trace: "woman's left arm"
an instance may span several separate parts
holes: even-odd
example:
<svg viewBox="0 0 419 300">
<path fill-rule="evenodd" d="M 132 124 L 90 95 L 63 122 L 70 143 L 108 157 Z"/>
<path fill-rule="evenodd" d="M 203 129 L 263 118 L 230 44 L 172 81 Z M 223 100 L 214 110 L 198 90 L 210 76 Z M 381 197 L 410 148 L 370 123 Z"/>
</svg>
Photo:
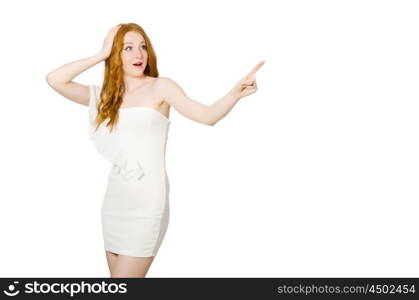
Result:
<svg viewBox="0 0 419 300">
<path fill-rule="evenodd" d="M 161 77 L 161 91 L 163 91 L 163 99 L 172 106 L 179 112 L 186 117 L 197 122 L 211 126 L 215 125 L 220 120 L 225 117 L 225 116 L 241 98 L 248 96 L 256 92 L 257 88 L 256 83 L 255 74 L 264 63 L 264 61 L 260 61 L 249 73 L 236 83 L 236 85 L 223 97 L 209 106 L 190 99 L 183 90 L 176 82 L 169 78 Z"/>
</svg>

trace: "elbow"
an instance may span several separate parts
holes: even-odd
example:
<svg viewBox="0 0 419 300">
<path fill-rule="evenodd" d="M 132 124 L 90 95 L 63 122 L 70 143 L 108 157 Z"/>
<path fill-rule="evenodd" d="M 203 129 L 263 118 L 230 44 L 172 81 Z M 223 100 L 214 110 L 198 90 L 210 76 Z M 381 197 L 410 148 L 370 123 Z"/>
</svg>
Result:
<svg viewBox="0 0 419 300">
<path fill-rule="evenodd" d="M 205 115 L 206 116 L 204 124 L 210 126 L 214 126 L 217 122 L 214 118 L 212 114 L 212 112 L 210 106 L 207 106 L 207 109 Z"/>
<path fill-rule="evenodd" d="M 209 126 L 213 126 L 218 122 L 214 121 L 210 121 L 212 120 L 208 121 L 205 123 L 205 124 Z"/>
<path fill-rule="evenodd" d="M 59 78 L 57 78 L 56 74 L 53 74 L 54 71 L 53 71 L 49 73 L 48 73 L 45 78 L 48 84 L 52 87 L 62 84 L 62 81 L 59 80 Z"/>
<path fill-rule="evenodd" d="M 51 86 L 53 85 L 53 79 L 51 75 L 51 73 L 48 73 L 45 78 L 48 84 Z"/>
</svg>

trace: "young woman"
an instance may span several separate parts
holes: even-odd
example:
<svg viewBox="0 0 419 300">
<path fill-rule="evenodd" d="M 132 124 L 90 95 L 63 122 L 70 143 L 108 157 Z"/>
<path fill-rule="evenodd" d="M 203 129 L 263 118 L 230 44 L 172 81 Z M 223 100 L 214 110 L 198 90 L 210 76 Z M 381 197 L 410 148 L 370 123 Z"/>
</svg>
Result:
<svg viewBox="0 0 419 300">
<path fill-rule="evenodd" d="M 111 277 L 144 277 L 160 247 L 167 229 L 169 218 L 169 184 L 165 164 L 165 152 L 170 122 L 169 117 L 170 108 L 174 107 L 179 113 L 192 120 L 207 125 L 214 125 L 227 114 L 240 99 L 257 92 L 255 73 L 265 63 L 261 61 L 253 70 L 236 83 L 225 96 L 211 105 L 205 105 L 190 99 L 176 82 L 166 77 L 159 77 L 156 56 L 150 40 L 144 30 L 134 22 L 111 27 L 105 38 L 102 49 L 98 54 L 66 64 L 54 70 L 47 75 L 47 82 L 56 91 L 65 97 L 89 108 L 89 135 L 97 150 L 113 165 L 108 177 L 108 183 L 102 206 L 102 225 L 105 251 Z M 106 61 L 103 86 L 85 85 L 72 81 L 77 75 L 102 61 Z"/>
</svg>

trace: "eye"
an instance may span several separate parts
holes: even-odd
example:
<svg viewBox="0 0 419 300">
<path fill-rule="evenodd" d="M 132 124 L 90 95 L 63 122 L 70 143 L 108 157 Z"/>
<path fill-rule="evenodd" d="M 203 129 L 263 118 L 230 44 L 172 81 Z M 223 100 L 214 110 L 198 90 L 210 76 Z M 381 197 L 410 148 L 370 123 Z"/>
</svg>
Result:
<svg viewBox="0 0 419 300">
<path fill-rule="evenodd" d="M 131 46 L 127 46 L 124 50 L 127 50 L 129 48 L 133 48 Z M 143 45 L 143 49 L 147 49 L 147 46 L 145 45 Z"/>
</svg>

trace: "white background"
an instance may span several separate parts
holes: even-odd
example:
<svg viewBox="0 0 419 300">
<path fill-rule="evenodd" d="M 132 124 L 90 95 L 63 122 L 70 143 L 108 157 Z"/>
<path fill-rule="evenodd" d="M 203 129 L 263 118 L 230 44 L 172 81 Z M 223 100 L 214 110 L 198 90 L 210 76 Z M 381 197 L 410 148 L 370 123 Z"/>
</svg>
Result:
<svg viewBox="0 0 419 300">
<path fill-rule="evenodd" d="M 0 276 L 108 277 L 100 220 L 100 209 L 110 165 L 96 151 L 87 134 L 87 108 L 63 97 L 50 88 L 45 79 L 47 73 L 63 64 L 96 54 L 101 49 L 106 32 L 115 24 L 133 22 L 143 26 L 157 53 L 159 75 L 175 79 L 192 99 L 210 105 L 225 95 L 236 82 L 262 60 L 267 62 L 256 74 L 258 92 L 240 101 L 225 118 L 212 127 L 189 120 L 172 108 L 167 153 L 167 170 L 170 182 L 170 228 L 146 277 L 302 277 L 419 276 L 418 210 L 419 150 L 418 132 L 419 120 L 419 41 L 419 5 L 416 1 L 110 1 L 10 1 L 0 3 L 1 47 L 1 113 Z M 74 81 L 86 84 L 102 84 L 104 64 L 100 63 L 76 77 Z"/>
</svg>

